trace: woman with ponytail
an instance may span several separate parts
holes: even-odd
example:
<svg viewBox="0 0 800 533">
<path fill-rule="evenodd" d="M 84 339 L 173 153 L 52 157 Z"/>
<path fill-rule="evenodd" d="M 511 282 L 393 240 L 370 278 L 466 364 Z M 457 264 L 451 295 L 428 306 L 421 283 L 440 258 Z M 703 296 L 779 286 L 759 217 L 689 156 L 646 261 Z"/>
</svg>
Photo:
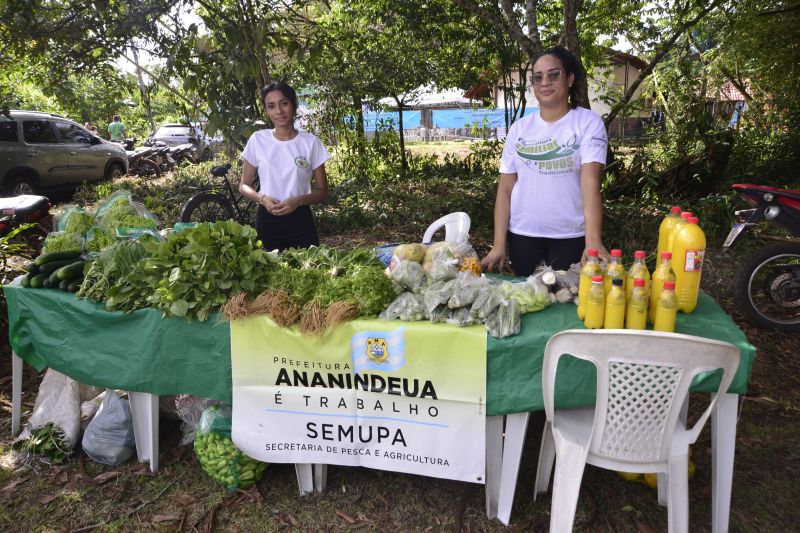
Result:
<svg viewBox="0 0 800 533">
<path fill-rule="evenodd" d="M 565 269 L 584 258 L 588 248 L 598 249 L 601 258 L 607 260 L 609 256 L 601 240 L 602 223 L 601 178 L 607 151 L 607 135 L 604 124 L 599 115 L 587 109 L 578 107 L 576 97 L 577 83 L 584 74 L 574 55 L 563 47 L 554 47 L 544 52 L 534 64 L 531 80 L 539 107 L 537 112 L 516 121 L 509 130 L 500 162 L 500 179 L 497 192 L 494 217 L 494 241 L 492 249 L 482 261 L 485 270 L 502 269 L 508 254 L 514 274 L 521 276 L 529 276 L 540 263 L 546 263 L 556 269 Z"/>
</svg>

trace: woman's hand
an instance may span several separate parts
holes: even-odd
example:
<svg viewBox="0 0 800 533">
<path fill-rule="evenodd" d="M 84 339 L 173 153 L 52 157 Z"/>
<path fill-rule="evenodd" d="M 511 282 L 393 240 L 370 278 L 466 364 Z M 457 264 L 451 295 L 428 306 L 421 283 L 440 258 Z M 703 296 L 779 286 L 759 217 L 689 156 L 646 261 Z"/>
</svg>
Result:
<svg viewBox="0 0 800 533">
<path fill-rule="evenodd" d="M 268 213 L 273 214 L 273 210 L 275 206 L 279 204 L 278 200 L 272 197 L 267 195 L 263 195 L 260 201 L 262 206 L 266 209 Z"/>
<path fill-rule="evenodd" d="M 268 211 L 272 214 L 278 216 L 284 216 L 290 214 L 296 210 L 301 204 L 299 197 L 291 197 L 281 202 L 275 202 L 271 210 L 268 207 Z"/>
<path fill-rule="evenodd" d="M 585 264 L 587 260 L 587 250 L 593 248 L 598 250 L 598 258 L 601 262 L 606 264 L 610 262 L 610 255 L 602 243 L 591 244 L 587 243 L 586 247 L 583 252 L 581 259 L 581 264 Z"/>
<path fill-rule="evenodd" d="M 503 247 L 493 246 L 489 253 L 484 258 L 481 262 L 481 266 L 484 271 L 502 271 L 506 262 L 506 251 Z"/>
</svg>

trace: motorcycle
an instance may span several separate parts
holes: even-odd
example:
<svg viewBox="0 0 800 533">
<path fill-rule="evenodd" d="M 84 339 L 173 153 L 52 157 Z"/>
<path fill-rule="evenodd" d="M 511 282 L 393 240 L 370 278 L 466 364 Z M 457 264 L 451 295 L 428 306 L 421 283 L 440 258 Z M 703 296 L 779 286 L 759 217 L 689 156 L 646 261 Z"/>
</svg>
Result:
<svg viewBox="0 0 800 533">
<path fill-rule="evenodd" d="M 152 149 L 148 147 L 134 149 L 126 152 L 128 158 L 129 170 L 129 175 L 137 175 L 147 177 L 159 178 L 161 175 L 161 170 L 159 166 L 151 157 L 155 153 Z"/>
<path fill-rule="evenodd" d="M 800 331 L 800 240 L 787 239 L 763 246 L 750 255 L 741 265 L 734 281 L 734 296 L 738 306 L 751 321 L 761 326 L 789 332 Z M 723 251 L 727 250 L 762 220 L 773 222 L 792 233 L 796 237 L 800 237 L 800 191 L 748 184 L 735 184 L 732 188 L 753 208 L 734 212 L 738 219 L 723 244 Z"/>
<path fill-rule="evenodd" d="M 35 255 L 39 251 L 48 232 L 47 224 L 49 220 L 50 201 L 45 196 L 29 195 L 21 195 L 17 196 L 0 198 L 0 236 L 10 240 L 19 239 L 33 249 Z M 25 224 L 34 224 L 29 228 L 24 230 Z"/>
<path fill-rule="evenodd" d="M 158 141 L 147 140 L 143 144 L 151 149 L 151 153 L 148 157 L 156 163 L 162 172 L 169 172 L 176 166 L 176 162 L 172 157 L 170 153 L 170 148 L 164 141 Z"/>
<path fill-rule="evenodd" d="M 190 164 L 195 164 L 196 160 L 194 156 L 194 145 L 190 143 L 187 143 L 171 147 L 170 148 L 170 154 L 179 166 L 183 161 L 187 161 Z"/>
</svg>

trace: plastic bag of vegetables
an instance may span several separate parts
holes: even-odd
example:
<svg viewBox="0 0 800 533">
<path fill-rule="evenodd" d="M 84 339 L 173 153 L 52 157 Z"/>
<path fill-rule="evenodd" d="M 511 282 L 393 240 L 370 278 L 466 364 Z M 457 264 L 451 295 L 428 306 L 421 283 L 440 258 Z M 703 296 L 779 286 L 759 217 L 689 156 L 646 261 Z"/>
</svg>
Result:
<svg viewBox="0 0 800 533">
<path fill-rule="evenodd" d="M 419 296 L 409 292 L 401 293 L 378 317 L 383 320 L 390 320 L 399 319 L 405 321 L 418 321 L 426 319 L 425 309 Z"/>
<path fill-rule="evenodd" d="M 433 283 L 426 288 L 423 295 L 425 307 L 429 313 L 433 312 L 437 306 L 447 303 L 453 294 L 457 286 L 457 282 L 454 278 L 448 281 L 441 281 Z"/>
<path fill-rule="evenodd" d="M 423 288 L 426 282 L 425 274 L 421 265 L 419 262 L 408 260 L 401 260 L 392 273 L 392 279 L 401 286 L 404 290 L 408 290 L 416 292 Z"/>
<path fill-rule="evenodd" d="M 57 217 L 56 230 L 65 232 L 85 235 L 94 224 L 95 220 L 94 214 L 74 204 L 69 204 L 64 207 L 62 213 Z"/>
<path fill-rule="evenodd" d="M 540 311 L 554 301 L 554 296 L 552 300 L 546 286 L 532 280 L 527 282 L 512 283 L 504 282 L 501 288 L 506 299 L 515 300 L 519 305 L 519 310 L 521 314 L 532 312 Z"/>
<path fill-rule="evenodd" d="M 518 302 L 514 299 L 509 299 L 501 302 L 495 312 L 485 320 L 485 324 L 487 331 L 494 337 L 501 338 L 518 334 L 520 330 L 520 311 Z"/>
<path fill-rule="evenodd" d="M 43 246 L 42 253 L 55 252 L 82 251 L 85 245 L 85 241 L 81 234 L 64 232 L 50 232 L 45 239 Z"/>
<path fill-rule="evenodd" d="M 481 290 L 489 285 L 489 280 L 481 277 L 475 277 L 471 272 L 460 272 L 457 277 L 457 283 L 456 288 L 448 301 L 448 307 L 454 309 L 466 306 L 471 306 Z"/>
<path fill-rule="evenodd" d="M 471 325 L 476 323 L 471 314 L 469 307 L 461 307 L 456 309 L 450 309 L 446 319 L 446 323 L 454 324 L 458 326 L 464 326 Z"/>
<path fill-rule="evenodd" d="M 216 481 L 231 492 L 241 488 L 245 489 L 256 483 L 261 477 L 268 464 L 250 458 L 237 448 L 231 439 L 231 407 L 223 405 L 213 405 L 204 411 L 195 437 L 194 449 L 204 471 Z"/>
<path fill-rule="evenodd" d="M 480 321 L 484 320 L 492 314 L 502 302 L 503 298 L 499 285 L 494 284 L 490 284 L 480 289 L 471 307 L 471 314 Z"/>
</svg>

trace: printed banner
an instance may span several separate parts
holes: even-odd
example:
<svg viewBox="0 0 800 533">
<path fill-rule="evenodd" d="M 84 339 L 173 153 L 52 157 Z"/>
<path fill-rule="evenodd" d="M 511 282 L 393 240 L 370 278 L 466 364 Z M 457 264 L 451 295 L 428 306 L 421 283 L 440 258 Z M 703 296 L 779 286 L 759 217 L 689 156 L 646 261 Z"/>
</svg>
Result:
<svg viewBox="0 0 800 533">
<path fill-rule="evenodd" d="M 478 483 L 484 483 L 485 470 L 486 332 L 482 326 L 460 328 L 454 325 L 357 320 L 342 325 L 320 337 L 303 335 L 294 329 L 280 328 L 265 316 L 231 322 L 233 401 L 232 437 L 237 446 L 250 456 L 265 462 L 330 464 L 368 467 Z"/>
</svg>

